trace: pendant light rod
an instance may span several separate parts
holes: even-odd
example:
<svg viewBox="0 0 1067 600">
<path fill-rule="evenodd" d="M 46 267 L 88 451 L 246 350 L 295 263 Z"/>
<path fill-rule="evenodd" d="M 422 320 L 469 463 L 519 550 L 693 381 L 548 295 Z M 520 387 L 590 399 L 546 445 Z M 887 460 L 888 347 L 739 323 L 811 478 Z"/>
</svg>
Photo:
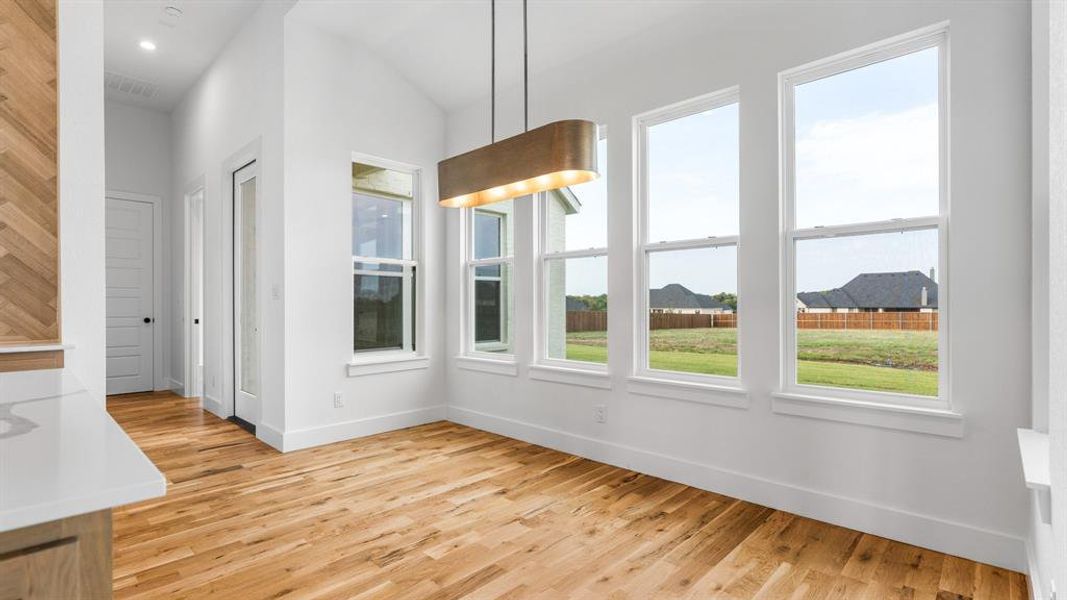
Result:
<svg viewBox="0 0 1067 600">
<path fill-rule="evenodd" d="M 490 0 L 491 88 L 490 144 L 438 162 L 438 204 L 445 207 L 469 208 L 520 197 L 534 197 L 537 193 L 571 186 L 598 178 L 597 165 L 597 125 L 591 121 L 574 119 L 557 121 L 529 131 L 529 63 L 528 40 L 528 0 L 522 0 L 523 70 L 523 133 L 499 141 L 495 140 L 496 78 L 495 42 L 496 24 L 495 0 Z"/>
<path fill-rule="evenodd" d="M 496 0 L 491 0 L 491 33 L 490 37 L 491 41 L 491 75 L 490 79 L 491 85 L 491 129 L 490 142 L 495 144 L 495 47 L 495 10 Z"/>
<path fill-rule="evenodd" d="M 527 0 L 523 0 L 523 58 L 524 64 L 523 68 L 524 78 L 524 132 L 529 131 L 528 124 L 528 78 L 528 35 Z"/>
</svg>

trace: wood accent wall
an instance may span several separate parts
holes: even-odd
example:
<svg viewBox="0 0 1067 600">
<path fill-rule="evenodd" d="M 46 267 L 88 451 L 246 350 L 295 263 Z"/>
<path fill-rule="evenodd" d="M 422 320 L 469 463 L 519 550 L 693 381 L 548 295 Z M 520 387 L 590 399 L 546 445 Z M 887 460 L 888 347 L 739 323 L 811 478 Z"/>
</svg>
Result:
<svg viewBox="0 0 1067 600">
<path fill-rule="evenodd" d="M 52 0 L 0 0 L 0 345 L 16 346 L 60 343 L 57 154 L 58 150 L 56 1 Z M 0 355 L 0 364 L 27 360 L 16 355 Z"/>
</svg>

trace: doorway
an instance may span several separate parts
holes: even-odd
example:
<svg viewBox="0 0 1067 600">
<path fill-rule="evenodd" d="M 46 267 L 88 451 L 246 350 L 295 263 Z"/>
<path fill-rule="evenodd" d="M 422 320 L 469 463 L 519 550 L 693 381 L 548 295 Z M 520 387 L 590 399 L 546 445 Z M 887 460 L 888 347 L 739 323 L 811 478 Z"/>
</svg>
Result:
<svg viewBox="0 0 1067 600">
<path fill-rule="evenodd" d="M 260 372 L 259 301 L 257 294 L 258 268 L 257 262 L 258 166 L 254 160 L 233 173 L 233 307 L 234 421 L 253 432 L 259 417 Z"/>
<path fill-rule="evenodd" d="M 203 326 L 204 304 L 204 187 L 199 187 L 186 197 L 186 237 L 187 243 L 186 270 L 187 307 L 185 317 L 187 342 L 185 397 L 203 397 L 204 387 L 204 339 Z"/>
<path fill-rule="evenodd" d="M 161 229 L 161 206 L 157 197 L 136 194 L 110 193 L 106 196 L 105 215 L 106 341 L 106 394 L 119 394 L 152 391 L 160 374 L 161 336 L 157 323 L 162 270 L 158 233 Z"/>
</svg>

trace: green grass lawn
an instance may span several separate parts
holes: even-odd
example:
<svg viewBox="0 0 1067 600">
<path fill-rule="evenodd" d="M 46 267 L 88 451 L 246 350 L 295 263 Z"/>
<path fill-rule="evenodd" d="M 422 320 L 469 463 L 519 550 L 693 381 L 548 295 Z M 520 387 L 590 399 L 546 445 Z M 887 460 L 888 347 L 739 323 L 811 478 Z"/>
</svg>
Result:
<svg viewBox="0 0 1067 600">
<path fill-rule="evenodd" d="M 816 330 L 799 330 L 798 335 L 798 383 L 933 396 L 937 395 L 937 332 L 911 331 Z M 650 367 L 654 369 L 727 376 L 737 376 L 736 329 L 706 329 L 655 330 L 651 334 Z M 606 332 L 581 332 L 568 334 L 567 359 L 605 363 L 607 358 Z"/>
</svg>

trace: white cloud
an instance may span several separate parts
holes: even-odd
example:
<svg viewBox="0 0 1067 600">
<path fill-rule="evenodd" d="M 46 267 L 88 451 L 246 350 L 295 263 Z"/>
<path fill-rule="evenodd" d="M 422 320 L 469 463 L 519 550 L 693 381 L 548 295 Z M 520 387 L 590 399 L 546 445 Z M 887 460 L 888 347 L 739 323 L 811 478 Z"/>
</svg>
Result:
<svg viewBox="0 0 1067 600">
<path fill-rule="evenodd" d="M 936 102 L 900 112 L 873 114 L 857 118 L 820 121 L 798 135 L 796 143 L 796 171 L 797 223 L 799 227 L 883 220 L 894 218 L 938 214 L 938 118 Z"/>
</svg>

